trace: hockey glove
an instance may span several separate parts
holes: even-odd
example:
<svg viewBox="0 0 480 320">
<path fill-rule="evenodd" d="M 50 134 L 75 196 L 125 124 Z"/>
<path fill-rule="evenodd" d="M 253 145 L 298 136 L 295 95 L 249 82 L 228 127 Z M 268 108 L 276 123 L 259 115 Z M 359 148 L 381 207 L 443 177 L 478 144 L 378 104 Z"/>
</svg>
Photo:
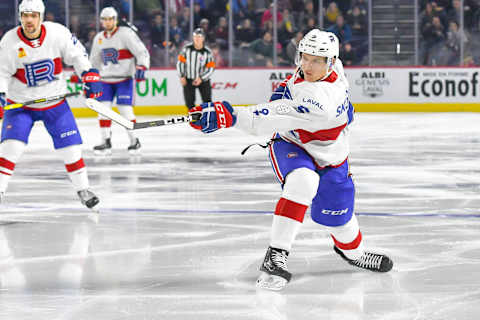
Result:
<svg viewBox="0 0 480 320">
<path fill-rule="evenodd" d="M 194 121 L 190 123 L 193 128 L 200 130 L 205 133 L 210 133 L 215 131 L 221 128 L 226 128 L 234 126 L 236 122 L 237 118 L 231 105 L 227 101 L 220 102 L 212 102 L 204 103 L 191 109 L 189 112 L 190 116 L 193 116 L 201 112 L 201 116 L 200 120 Z"/>
<path fill-rule="evenodd" d="M 145 72 L 146 68 L 143 66 L 136 66 L 136 69 L 135 78 L 137 82 L 145 81 Z"/>
<path fill-rule="evenodd" d="M 85 95 L 86 98 L 97 98 L 101 96 L 102 94 L 102 85 L 100 81 L 100 77 L 99 72 L 97 69 L 92 69 L 83 72 L 82 75 L 83 88 Z"/>
</svg>

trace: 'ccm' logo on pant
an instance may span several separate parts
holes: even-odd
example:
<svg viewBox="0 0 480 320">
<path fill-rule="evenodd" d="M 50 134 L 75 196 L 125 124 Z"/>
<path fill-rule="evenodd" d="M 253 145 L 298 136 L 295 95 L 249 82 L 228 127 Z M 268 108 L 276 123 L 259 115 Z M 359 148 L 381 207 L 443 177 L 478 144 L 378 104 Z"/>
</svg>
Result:
<svg viewBox="0 0 480 320">
<path fill-rule="evenodd" d="M 332 210 L 324 209 L 322 210 L 322 214 L 331 215 L 342 215 L 348 212 L 348 208 L 346 208 L 342 210 Z"/>
</svg>

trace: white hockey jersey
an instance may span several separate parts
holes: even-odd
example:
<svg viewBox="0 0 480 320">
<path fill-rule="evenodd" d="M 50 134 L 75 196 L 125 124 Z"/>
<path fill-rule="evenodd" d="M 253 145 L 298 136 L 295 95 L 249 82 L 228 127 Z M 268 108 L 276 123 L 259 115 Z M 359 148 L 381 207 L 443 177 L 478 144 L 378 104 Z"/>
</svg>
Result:
<svg viewBox="0 0 480 320">
<path fill-rule="evenodd" d="M 340 60 L 336 59 L 334 70 L 325 80 L 314 82 L 306 82 L 299 76 L 299 72 L 282 83 L 285 88 L 282 99 L 249 107 L 236 107 L 237 120 L 236 127 L 252 134 L 265 134 L 278 132 L 282 138 L 303 148 L 314 160 L 318 167 L 335 166 L 342 164 L 349 155 L 348 124 L 353 120 L 353 111 L 349 99 L 349 85 L 344 73 L 343 65 Z"/>
<path fill-rule="evenodd" d="M 103 81 L 112 83 L 122 81 L 122 78 L 133 77 L 136 69 L 136 65 L 143 66 L 148 69 L 150 68 L 150 56 L 148 51 L 143 43 L 134 31 L 127 27 L 119 26 L 113 33 L 101 32 L 97 34 L 94 38 L 90 55 L 90 60 L 93 66 L 99 70 Z"/>
<path fill-rule="evenodd" d="M 67 28 L 60 24 L 52 22 L 44 22 L 41 26 L 42 30 L 40 38 L 32 41 L 24 37 L 20 27 L 13 28 L 4 35 L 0 42 L 0 92 L 6 92 L 9 102 L 21 103 L 26 101 L 53 96 L 60 95 L 67 92 L 66 82 L 63 71 L 63 64 L 74 66 L 75 70 L 79 74 L 91 68 L 85 48 Z M 58 104 L 58 102 L 52 102 L 45 104 L 36 104 L 28 107 L 39 109 Z"/>
</svg>

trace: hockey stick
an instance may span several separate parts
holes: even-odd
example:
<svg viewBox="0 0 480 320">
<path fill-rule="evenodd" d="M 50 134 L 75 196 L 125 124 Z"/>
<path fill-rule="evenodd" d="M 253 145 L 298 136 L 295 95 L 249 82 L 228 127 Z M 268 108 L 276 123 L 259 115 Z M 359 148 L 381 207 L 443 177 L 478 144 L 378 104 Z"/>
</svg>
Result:
<svg viewBox="0 0 480 320">
<path fill-rule="evenodd" d="M 74 93 L 69 93 L 50 97 L 33 100 L 22 103 L 18 103 L 6 105 L 3 110 L 10 110 L 20 108 L 24 106 L 29 105 L 54 101 L 67 98 L 69 97 L 76 96 L 81 94 L 81 92 L 72 92 Z"/>
<path fill-rule="evenodd" d="M 93 110 L 107 118 L 128 129 L 133 130 L 154 127 L 169 125 L 181 123 L 187 123 L 193 121 L 199 120 L 201 118 L 201 114 L 196 114 L 192 116 L 180 116 L 168 119 L 164 119 L 156 120 L 145 122 L 139 122 L 135 123 L 130 121 L 114 111 L 111 108 L 107 107 L 102 103 L 96 100 L 88 98 L 86 102 L 87 107 Z"/>
</svg>

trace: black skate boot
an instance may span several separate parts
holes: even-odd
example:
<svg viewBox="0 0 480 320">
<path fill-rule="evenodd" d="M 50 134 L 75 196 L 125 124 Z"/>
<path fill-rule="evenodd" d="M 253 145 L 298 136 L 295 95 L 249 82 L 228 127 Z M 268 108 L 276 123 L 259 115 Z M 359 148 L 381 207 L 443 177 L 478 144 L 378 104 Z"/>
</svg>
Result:
<svg viewBox="0 0 480 320">
<path fill-rule="evenodd" d="M 137 137 L 135 143 L 131 144 L 128 148 L 128 152 L 131 154 L 138 154 L 141 147 L 140 141 Z"/>
<path fill-rule="evenodd" d="M 285 250 L 269 247 L 265 256 L 265 258 L 260 268 L 262 272 L 260 276 L 257 280 L 257 287 L 277 291 L 283 289 L 290 280 L 292 275 L 288 270 L 286 262 L 289 252 Z"/>
<path fill-rule="evenodd" d="M 111 139 L 112 138 L 109 138 L 105 139 L 103 144 L 98 145 L 93 148 L 94 149 L 94 153 L 100 155 L 109 155 L 112 153 L 111 148 L 112 150 Z"/>
<path fill-rule="evenodd" d="M 368 252 L 364 252 L 360 258 L 356 260 L 352 260 L 346 257 L 345 255 L 338 247 L 334 246 L 334 251 L 350 264 L 355 266 L 361 268 L 377 272 L 387 272 L 391 270 L 393 266 L 393 263 L 391 259 L 385 255 Z"/>
<path fill-rule="evenodd" d="M 94 193 L 87 189 L 85 189 L 77 192 L 82 204 L 93 211 L 98 212 L 97 204 L 100 202 L 99 199 Z"/>
</svg>

